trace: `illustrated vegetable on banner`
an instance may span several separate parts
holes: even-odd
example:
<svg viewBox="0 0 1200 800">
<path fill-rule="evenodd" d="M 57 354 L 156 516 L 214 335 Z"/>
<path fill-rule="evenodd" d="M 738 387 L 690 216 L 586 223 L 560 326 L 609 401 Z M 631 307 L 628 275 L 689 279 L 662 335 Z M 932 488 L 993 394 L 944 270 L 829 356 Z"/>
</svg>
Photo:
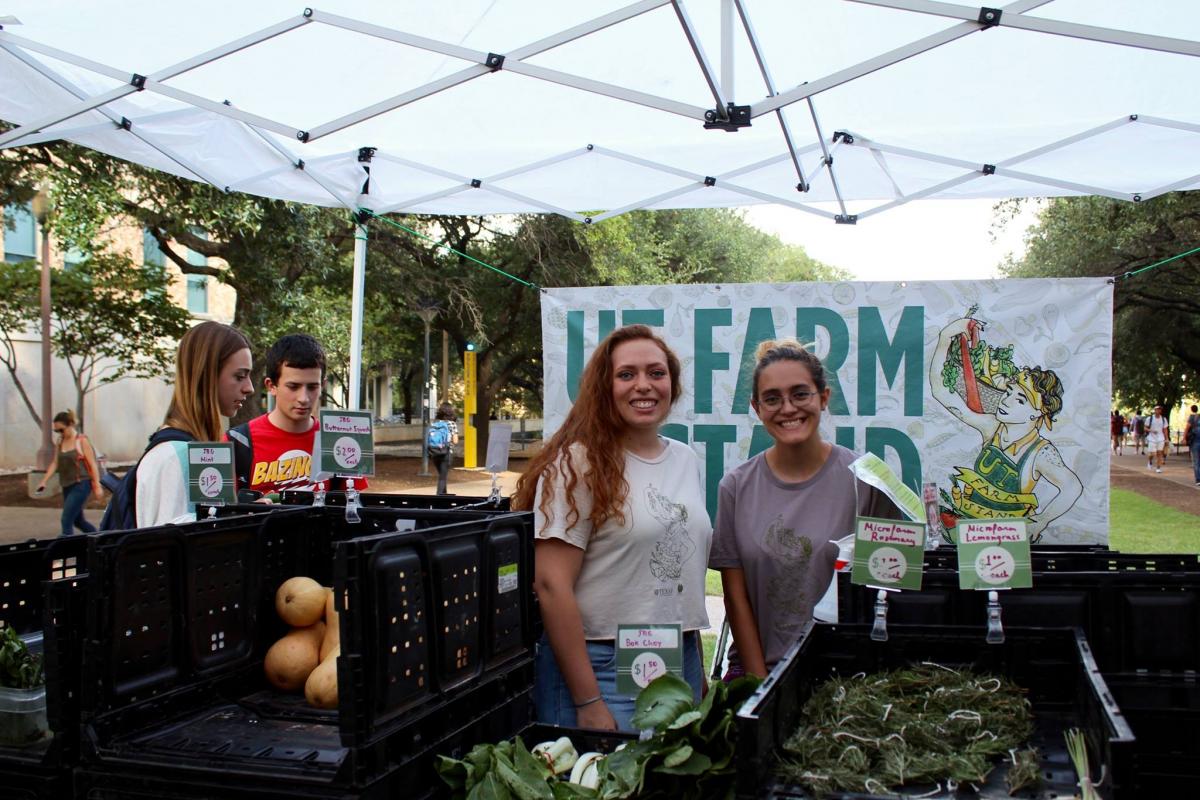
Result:
<svg viewBox="0 0 1200 800">
<path fill-rule="evenodd" d="M 662 432 L 694 447 L 705 462 L 708 513 L 715 513 L 717 483 L 728 470 L 770 446 L 771 440 L 750 407 L 755 346 L 767 338 L 796 337 L 822 357 L 832 397 L 822 420 L 822 438 L 881 458 L 919 495 L 924 484 L 936 485 L 937 530 L 950 532 L 959 521 L 1023 518 L 1031 543 L 1104 544 L 1108 535 L 1108 418 L 1111 402 L 1112 286 L 1103 279 L 1060 279 L 910 282 L 690 285 L 550 289 L 542 298 L 546 436 L 556 430 L 570 408 L 585 361 L 601 338 L 619 325 L 639 323 L 653 327 L 681 357 L 683 392 Z"/>
</svg>

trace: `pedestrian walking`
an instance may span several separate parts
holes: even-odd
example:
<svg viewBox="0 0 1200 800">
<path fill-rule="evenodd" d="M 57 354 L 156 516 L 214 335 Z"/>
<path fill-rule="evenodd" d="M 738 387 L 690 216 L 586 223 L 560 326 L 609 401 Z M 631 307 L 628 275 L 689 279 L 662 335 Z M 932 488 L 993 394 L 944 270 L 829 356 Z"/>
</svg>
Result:
<svg viewBox="0 0 1200 800">
<path fill-rule="evenodd" d="M 94 495 L 98 500 L 104 498 L 95 451 L 87 437 L 76 430 L 77 421 L 73 411 L 67 410 L 56 414 L 53 419 L 53 432 L 59 436 L 59 445 L 56 451 L 56 459 L 51 462 L 43 479 L 36 489 L 36 494 L 42 494 L 51 477 L 58 473 L 63 495 L 63 509 L 61 519 L 61 536 L 72 535 L 77 527 L 81 532 L 91 533 L 97 530 L 84 516 L 83 510 L 90 495 Z"/>
<path fill-rule="evenodd" d="M 1196 487 L 1200 487 L 1200 410 L 1196 404 L 1191 404 L 1190 413 L 1185 424 L 1184 435 L 1184 441 L 1190 455 L 1193 469 L 1193 475 Z"/>
</svg>

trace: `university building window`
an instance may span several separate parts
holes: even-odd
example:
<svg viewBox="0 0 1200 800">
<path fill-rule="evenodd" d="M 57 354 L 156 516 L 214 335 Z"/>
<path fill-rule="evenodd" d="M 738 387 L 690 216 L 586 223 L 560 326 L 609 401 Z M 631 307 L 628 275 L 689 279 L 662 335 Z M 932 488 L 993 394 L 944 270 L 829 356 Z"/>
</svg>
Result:
<svg viewBox="0 0 1200 800">
<path fill-rule="evenodd" d="M 4 228 L 4 260 L 7 264 L 37 259 L 37 236 L 35 220 L 29 203 L 18 205 L 10 205 L 4 208 L 3 222 Z"/>
</svg>

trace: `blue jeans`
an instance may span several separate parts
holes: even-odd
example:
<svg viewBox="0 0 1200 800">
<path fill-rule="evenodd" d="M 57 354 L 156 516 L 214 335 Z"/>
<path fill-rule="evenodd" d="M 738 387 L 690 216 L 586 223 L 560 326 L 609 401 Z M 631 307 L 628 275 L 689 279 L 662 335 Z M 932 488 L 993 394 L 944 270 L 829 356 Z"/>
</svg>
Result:
<svg viewBox="0 0 1200 800">
<path fill-rule="evenodd" d="M 537 718 L 540 722 L 568 727 L 576 727 L 576 710 L 566 683 L 559 669 L 547 636 L 544 633 L 536 648 L 534 696 Z M 620 730 L 636 731 L 631 721 L 635 708 L 635 698 L 616 694 L 616 659 L 615 646 L 612 641 L 588 641 L 585 646 L 602 696 Z M 684 659 L 684 677 L 692 688 L 695 703 L 700 703 L 703 671 L 699 647 L 699 633 L 695 631 L 685 632 L 683 641 Z"/>
<path fill-rule="evenodd" d="M 82 480 L 62 487 L 64 502 L 61 520 L 61 535 L 66 536 L 72 535 L 76 527 L 84 533 L 92 533 L 98 530 L 84 518 L 83 510 L 91 491 L 91 482 Z"/>
</svg>

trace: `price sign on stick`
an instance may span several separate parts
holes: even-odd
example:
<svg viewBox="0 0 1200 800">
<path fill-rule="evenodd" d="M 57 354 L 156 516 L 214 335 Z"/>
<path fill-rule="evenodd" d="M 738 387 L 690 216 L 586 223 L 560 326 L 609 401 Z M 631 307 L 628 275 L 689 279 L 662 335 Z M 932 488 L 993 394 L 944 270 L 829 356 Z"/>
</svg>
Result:
<svg viewBox="0 0 1200 800">
<path fill-rule="evenodd" d="M 1030 545 L 1024 519 L 999 519 L 998 520 L 962 521 L 956 527 L 957 554 L 961 589 L 993 590 L 1015 588 L 1030 588 L 1032 584 Z"/>
<path fill-rule="evenodd" d="M 325 479 L 333 475 L 351 477 L 374 475 L 374 450 L 372 416 L 369 411 L 350 411 L 331 409 L 321 409 L 317 433 L 314 440 L 311 478 L 314 482 Z"/>
<path fill-rule="evenodd" d="M 188 482 L 188 499 L 190 503 L 202 503 L 210 505 L 232 504 L 236 502 L 236 487 L 233 454 L 233 445 L 229 443 L 192 443 L 187 444 Z"/>
<path fill-rule="evenodd" d="M 669 672 L 683 678 L 682 626 L 678 624 L 619 624 L 616 642 L 617 694 L 634 697 L 653 680 Z"/>
<path fill-rule="evenodd" d="M 852 583 L 887 589 L 905 589 L 920 590 L 922 582 L 926 526 L 918 523 L 858 517 L 854 545 L 854 559 L 851 577 Z"/>
</svg>

